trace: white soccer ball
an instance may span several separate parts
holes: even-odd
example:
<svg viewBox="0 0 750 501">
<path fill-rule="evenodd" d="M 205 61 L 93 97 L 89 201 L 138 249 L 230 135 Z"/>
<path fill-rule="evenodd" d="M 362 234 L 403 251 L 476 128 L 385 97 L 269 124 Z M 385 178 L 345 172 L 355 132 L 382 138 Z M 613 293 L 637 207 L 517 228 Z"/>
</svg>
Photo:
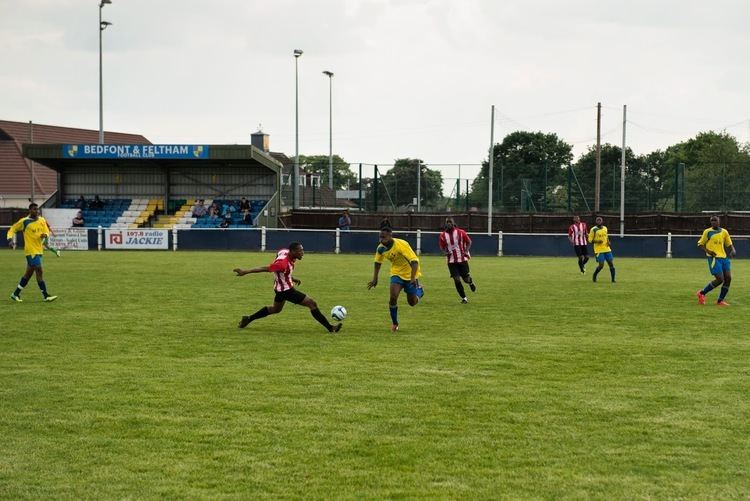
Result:
<svg viewBox="0 0 750 501">
<path fill-rule="evenodd" d="M 346 308 L 340 305 L 339 305 L 332 307 L 331 313 L 331 317 L 337 321 L 341 321 L 345 319 L 347 315 L 347 311 Z"/>
</svg>

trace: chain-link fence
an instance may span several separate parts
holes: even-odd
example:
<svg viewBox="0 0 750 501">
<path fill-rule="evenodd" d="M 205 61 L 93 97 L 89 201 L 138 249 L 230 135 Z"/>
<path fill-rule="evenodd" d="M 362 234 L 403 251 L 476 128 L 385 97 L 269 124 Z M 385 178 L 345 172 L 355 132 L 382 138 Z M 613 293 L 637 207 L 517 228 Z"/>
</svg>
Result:
<svg viewBox="0 0 750 501">
<path fill-rule="evenodd" d="M 329 190 L 327 173 L 313 174 L 301 171 L 298 207 L 325 208 L 351 207 L 376 212 L 450 211 L 455 212 L 486 211 L 489 205 L 489 181 L 486 168 L 476 164 L 429 164 L 414 162 L 413 166 L 350 164 L 343 166 L 347 174 L 335 178 L 338 184 Z M 625 176 L 625 209 L 626 213 L 667 212 L 737 211 L 750 210 L 750 163 L 708 162 L 688 165 L 682 163 L 627 166 Z M 492 207 L 494 212 L 551 213 L 591 212 L 596 209 L 594 168 L 563 165 L 525 165 L 495 165 L 492 183 Z M 599 211 L 619 212 L 621 196 L 621 166 L 617 164 L 601 164 Z M 282 177 L 282 202 L 287 207 L 295 206 L 290 167 Z M 459 177 L 454 174 L 462 169 L 473 176 Z"/>
</svg>

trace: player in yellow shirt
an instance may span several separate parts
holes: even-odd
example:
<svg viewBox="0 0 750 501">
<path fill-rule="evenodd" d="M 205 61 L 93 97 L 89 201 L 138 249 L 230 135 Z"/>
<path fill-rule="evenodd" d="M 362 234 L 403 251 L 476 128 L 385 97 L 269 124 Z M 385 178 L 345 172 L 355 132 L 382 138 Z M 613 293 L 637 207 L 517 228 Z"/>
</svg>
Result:
<svg viewBox="0 0 750 501">
<path fill-rule="evenodd" d="M 391 271 L 389 309 L 392 322 L 391 330 L 394 332 L 399 330 L 397 301 L 402 289 L 407 293 L 407 301 L 410 306 L 415 306 L 423 295 L 424 291 L 418 280 L 421 275 L 419 259 L 407 241 L 401 239 L 393 238 L 391 228 L 385 227 L 380 230 L 379 242 L 374 259 L 374 273 L 373 278 L 368 284 L 368 290 L 377 286 L 380 269 L 385 258 L 391 262 Z"/>
<path fill-rule="evenodd" d="M 708 260 L 709 271 L 716 278 L 701 290 L 697 291 L 697 295 L 699 304 L 705 304 L 705 295 L 715 288 L 721 285 L 720 295 L 717 301 L 717 306 L 730 306 L 725 300 L 731 281 L 731 265 L 730 258 L 727 256 L 726 249 L 729 248 L 731 257 L 736 256 L 736 251 L 734 247 L 730 236 L 727 230 L 720 227 L 720 221 L 719 217 L 714 215 L 710 219 L 711 226 L 705 230 L 698 242 L 698 246 L 706 253 Z"/>
<path fill-rule="evenodd" d="M 37 282 L 46 302 L 54 301 L 57 297 L 49 294 L 43 277 L 42 258 L 44 248 L 47 244 L 47 238 L 50 232 L 49 226 L 44 218 L 39 215 L 39 206 L 33 202 L 29 207 L 29 215 L 16 222 L 7 232 L 8 245 L 15 250 L 15 244 L 13 238 L 16 233 L 22 233 L 24 238 L 24 249 L 27 262 L 27 268 L 17 287 L 10 297 L 12 301 L 22 302 L 20 296 L 22 291 L 28 283 L 32 275 L 36 273 Z M 59 257 L 59 251 L 49 248 L 55 252 Z"/>
<path fill-rule="evenodd" d="M 613 256 L 608 235 L 608 231 L 607 227 L 603 225 L 603 217 L 597 216 L 595 226 L 590 229 L 588 236 L 588 242 L 592 243 L 594 248 L 594 252 L 598 265 L 592 277 L 593 282 L 596 282 L 598 273 L 603 269 L 605 260 L 609 267 L 612 283 L 615 283 L 615 269 L 613 261 Z"/>
</svg>

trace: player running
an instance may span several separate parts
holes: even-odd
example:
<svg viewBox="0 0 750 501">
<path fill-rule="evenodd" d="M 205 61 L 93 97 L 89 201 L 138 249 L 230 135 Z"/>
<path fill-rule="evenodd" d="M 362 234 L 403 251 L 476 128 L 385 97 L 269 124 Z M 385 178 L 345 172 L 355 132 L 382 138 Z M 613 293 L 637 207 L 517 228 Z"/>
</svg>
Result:
<svg viewBox="0 0 750 501">
<path fill-rule="evenodd" d="M 35 272 L 38 285 L 46 302 L 50 302 L 56 300 L 58 296 L 53 296 L 48 293 L 43 276 L 42 259 L 44 246 L 52 250 L 59 258 L 60 252 L 56 249 L 47 246 L 47 240 L 50 230 L 46 220 L 39 215 L 39 206 L 33 202 L 29 206 L 29 215 L 16 222 L 7 232 L 8 245 L 15 250 L 14 235 L 22 232 L 24 239 L 24 250 L 27 263 L 27 268 L 17 287 L 10 297 L 12 301 L 22 302 L 21 293 L 28 283 L 31 277 Z"/>
<path fill-rule="evenodd" d="M 320 311 L 314 299 L 293 287 L 302 283 L 292 276 L 296 261 L 303 259 L 304 251 L 302 244 L 298 242 L 291 242 L 288 247 L 278 251 L 276 258 L 271 265 L 258 267 L 247 270 L 237 268 L 233 270 L 238 277 L 248 274 L 266 272 L 274 273 L 274 283 L 275 297 L 272 305 L 263 307 L 251 316 L 242 316 L 238 328 L 244 328 L 253 321 L 267 316 L 281 312 L 286 301 L 308 307 L 313 317 L 331 333 L 341 331 L 342 323 L 332 325 Z"/>
<path fill-rule="evenodd" d="M 720 217 L 713 215 L 710 219 L 711 227 L 705 229 L 697 245 L 705 252 L 708 258 L 709 271 L 716 278 L 701 290 L 696 292 L 699 304 L 705 304 L 705 295 L 715 288 L 721 285 L 721 289 L 717 302 L 717 306 L 730 306 L 725 300 L 728 293 L 732 278 L 731 273 L 731 263 L 726 251 L 728 247 L 731 257 L 736 257 L 736 252 L 729 234 L 727 230 L 720 227 Z"/>
<path fill-rule="evenodd" d="M 392 323 L 391 331 L 395 332 L 399 330 L 397 301 L 402 289 L 407 293 L 407 301 L 410 306 L 415 306 L 424 294 L 424 290 L 419 284 L 418 280 L 421 275 L 419 259 L 407 241 L 401 239 L 393 238 L 391 228 L 387 227 L 380 229 L 379 242 L 374 259 L 374 273 L 373 278 L 368 284 L 368 290 L 377 286 L 380 269 L 385 258 L 391 261 L 391 271 L 389 309 Z"/>
<path fill-rule="evenodd" d="M 603 218 L 597 215 L 596 220 L 596 225 L 590 231 L 588 235 L 588 242 L 593 243 L 595 256 L 598 265 L 592 277 L 593 282 L 597 282 L 597 276 L 603 268 L 605 260 L 609 268 L 612 283 L 615 283 L 615 268 L 613 263 L 613 259 L 607 227 L 603 225 Z"/>
<path fill-rule="evenodd" d="M 449 217 L 445 219 L 445 227 L 444 231 L 440 233 L 438 243 L 440 247 L 446 255 L 449 272 L 462 303 L 463 304 L 469 303 L 461 280 L 469 285 L 472 292 L 476 292 L 476 287 L 471 276 L 468 262 L 471 257 L 469 252 L 472 242 L 466 231 L 456 226 L 453 218 Z"/>
<path fill-rule="evenodd" d="M 588 254 L 587 240 L 588 228 L 586 223 L 581 221 L 579 215 L 573 215 L 573 222 L 568 230 L 568 237 L 569 241 L 574 248 L 578 261 L 578 265 L 581 273 L 585 275 L 585 266 L 589 259 Z"/>
</svg>

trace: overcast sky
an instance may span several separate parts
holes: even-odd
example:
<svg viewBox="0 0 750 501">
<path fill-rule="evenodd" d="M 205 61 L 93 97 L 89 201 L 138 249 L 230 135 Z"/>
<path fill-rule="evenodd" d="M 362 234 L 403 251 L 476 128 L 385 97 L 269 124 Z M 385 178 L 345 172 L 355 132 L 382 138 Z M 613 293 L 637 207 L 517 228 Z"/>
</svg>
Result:
<svg viewBox="0 0 750 501">
<path fill-rule="evenodd" d="M 103 9 L 104 19 L 114 24 L 104 32 L 104 129 L 142 134 L 155 143 L 248 143 L 259 125 L 270 135 L 271 149 L 294 155 L 294 48 L 305 51 L 299 62 L 300 154 L 328 154 L 328 78 L 321 71 L 333 71 L 333 151 L 350 162 L 388 164 L 401 157 L 417 157 L 431 164 L 477 164 L 487 157 L 490 135 L 490 105 L 497 106 L 495 140 L 517 129 L 552 132 L 573 145 L 578 156 L 595 142 L 596 102 L 603 102 L 602 141 L 622 144 L 622 104 L 628 104 L 628 145 L 638 154 L 662 148 L 706 130 L 725 130 L 744 142 L 750 140 L 750 29 L 750 1 L 632 0 L 628 1 L 590 0 L 392 0 L 248 0 L 115 0 Z M 0 0 L 0 119 L 98 129 L 98 0 Z M 443 176 L 456 177 L 457 167 L 445 167 Z M 464 176 L 476 170 L 464 167 Z"/>
</svg>

